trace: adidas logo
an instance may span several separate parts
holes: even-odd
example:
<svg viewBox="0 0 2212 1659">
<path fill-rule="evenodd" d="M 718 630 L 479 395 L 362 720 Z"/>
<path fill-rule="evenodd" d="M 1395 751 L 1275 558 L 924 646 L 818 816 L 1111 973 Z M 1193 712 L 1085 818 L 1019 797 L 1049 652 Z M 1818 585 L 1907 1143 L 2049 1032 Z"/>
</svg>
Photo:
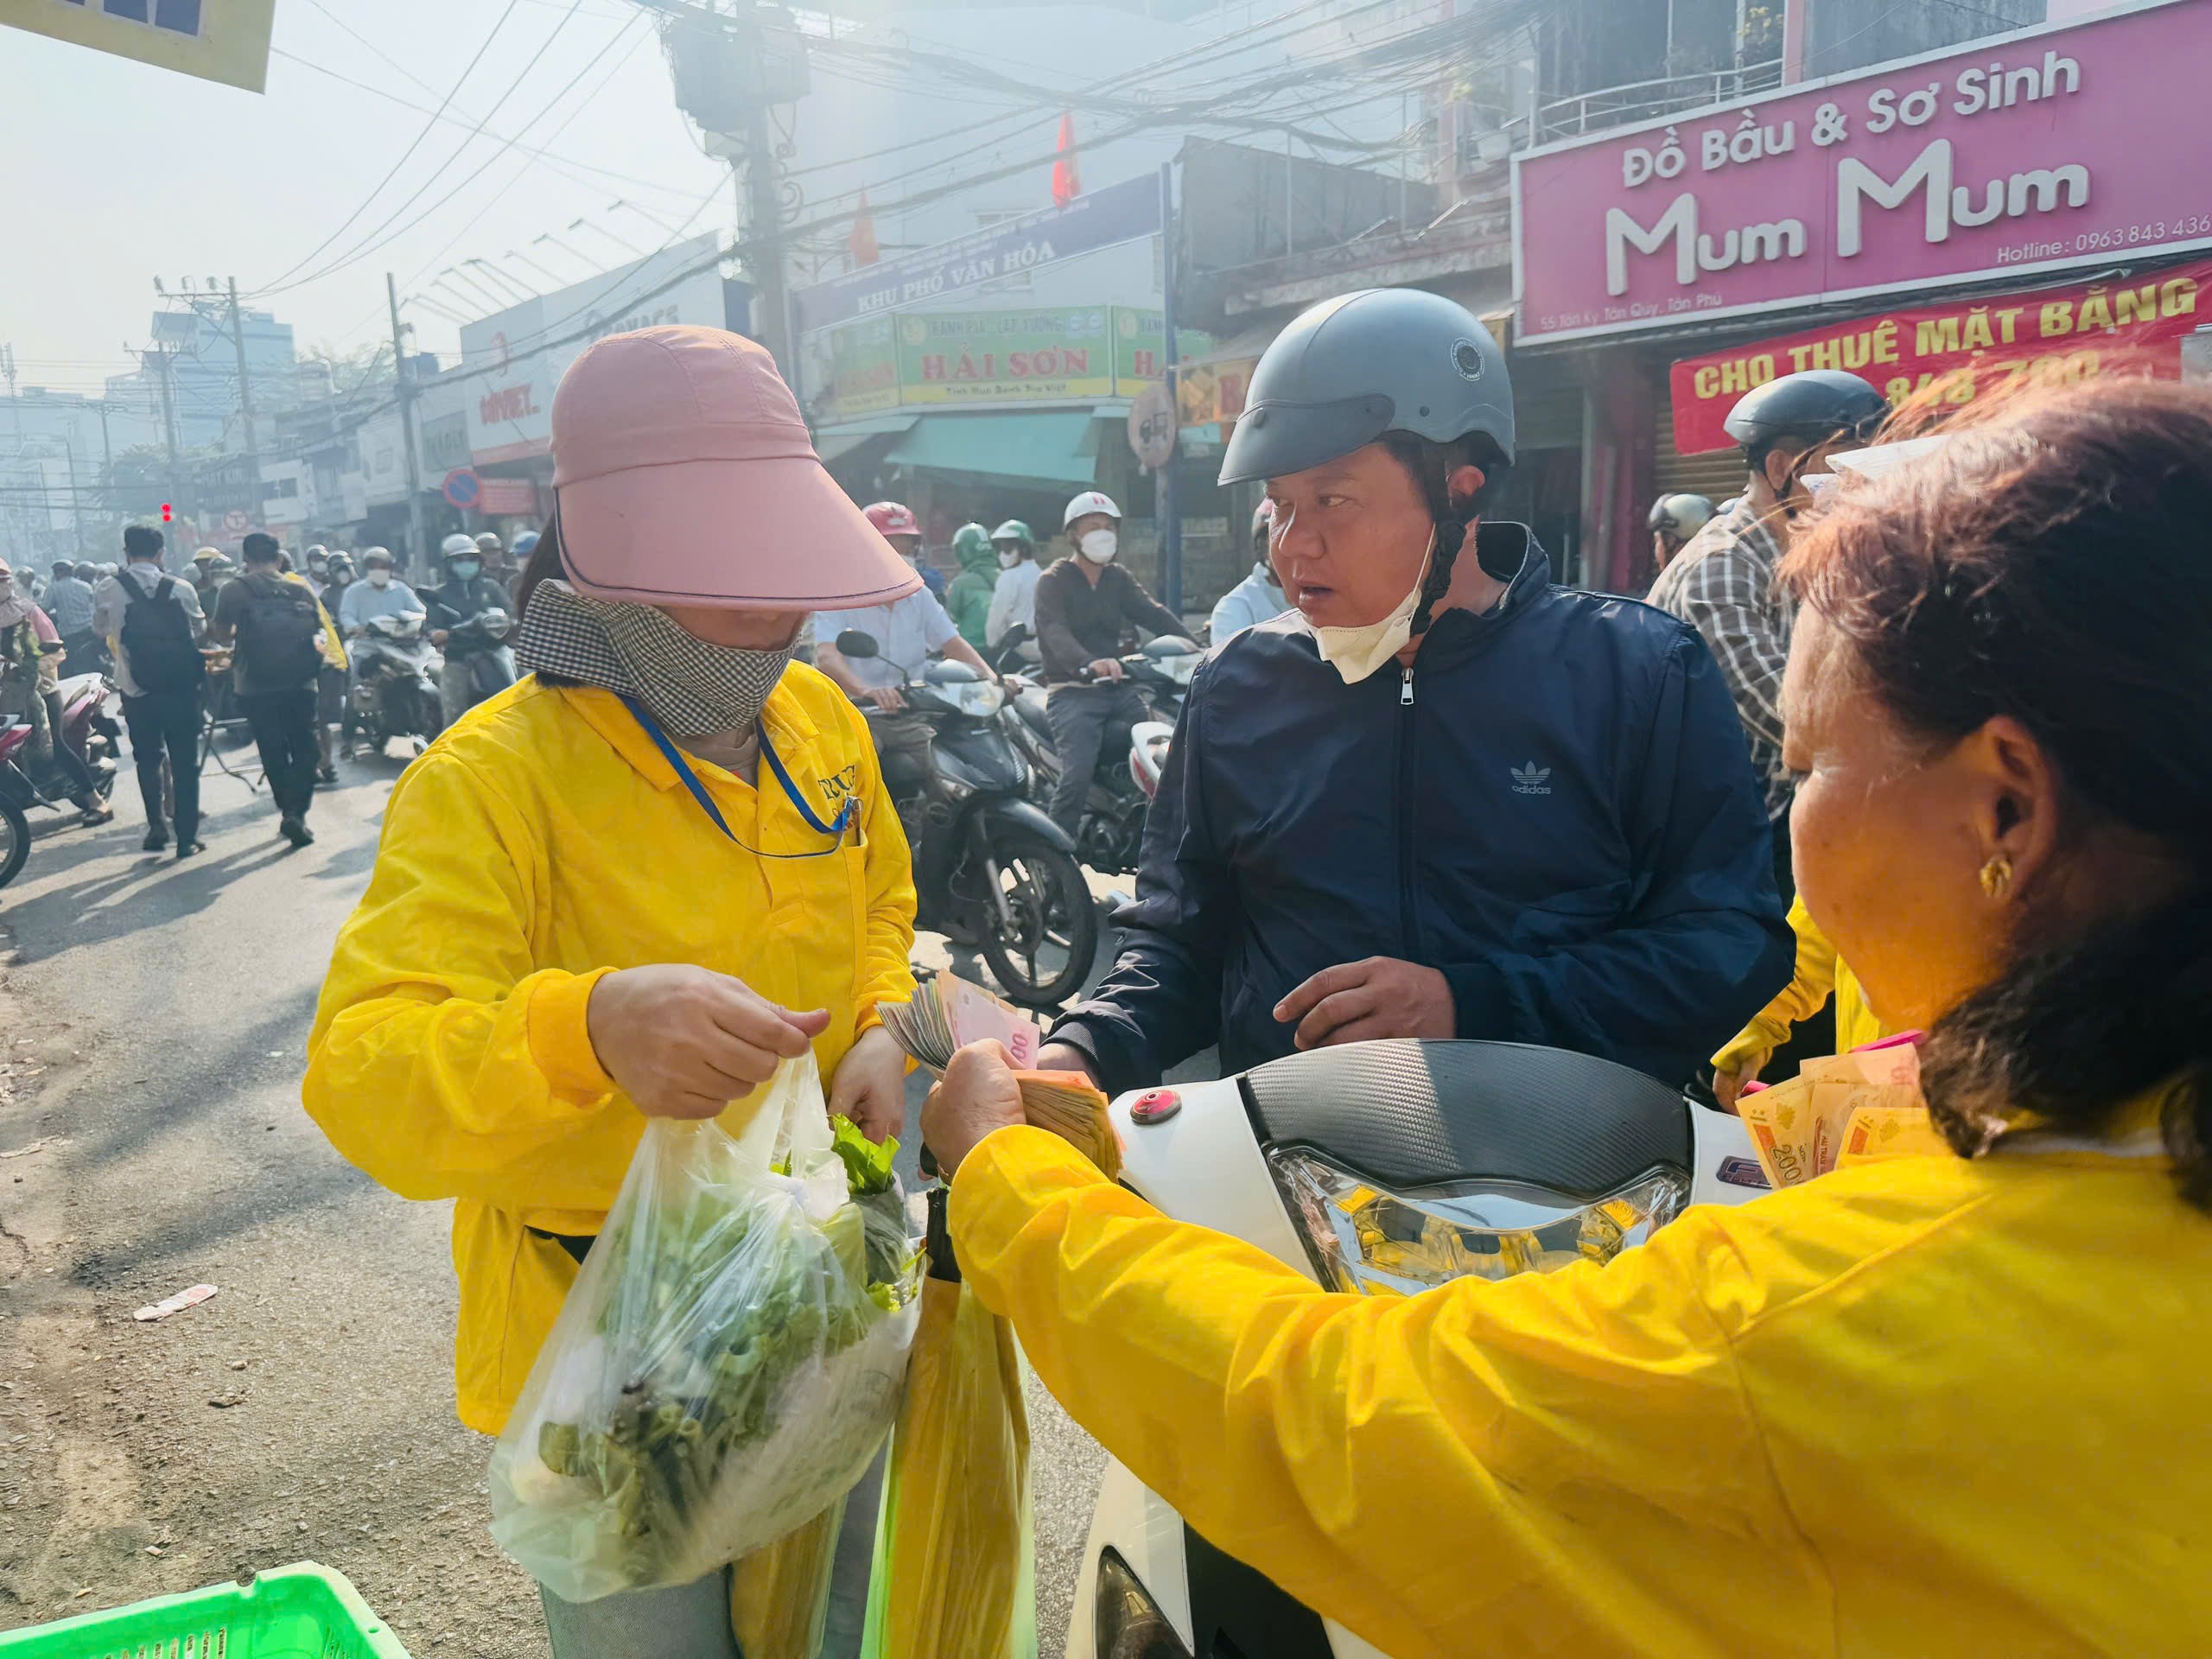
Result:
<svg viewBox="0 0 2212 1659">
<path fill-rule="evenodd" d="M 1551 774 L 1550 767 L 1539 767 L 1532 760 L 1524 766 L 1509 766 L 1510 771 L 1514 779 L 1514 792 L 1523 795 L 1548 795 L 1553 792 L 1548 781 Z"/>
</svg>

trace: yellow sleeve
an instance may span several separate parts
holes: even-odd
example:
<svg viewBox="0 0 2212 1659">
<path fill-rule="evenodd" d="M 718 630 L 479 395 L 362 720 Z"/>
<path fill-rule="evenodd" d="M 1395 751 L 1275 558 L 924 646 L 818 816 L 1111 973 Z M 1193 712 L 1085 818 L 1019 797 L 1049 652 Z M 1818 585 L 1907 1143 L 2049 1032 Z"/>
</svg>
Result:
<svg viewBox="0 0 2212 1659">
<path fill-rule="evenodd" d="M 859 772 L 867 893 L 862 968 L 855 989 L 855 1038 L 881 1023 L 878 1003 L 910 1001 L 916 990 L 911 966 L 917 902 L 909 847 L 897 811 L 884 786 L 878 756 L 862 716 L 848 706 L 843 714 L 858 725 Z"/>
<path fill-rule="evenodd" d="M 601 975 L 534 969 L 525 921 L 547 870 L 524 819 L 466 763 L 435 750 L 410 766 L 391 794 L 378 860 L 366 893 L 340 933 L 310 1037 L 303 1096 L 306 1108 L 343 1155 L 386 1187 L 409 1198 L 473 1198 L 501 1207 L 599 1208 L 606 1195 L 561 1155 L 562 1145 L 614 1090 L 589 1041 L 585 1009 Z"/>
<path fill-rule="evenodd" d="M 1797 940 L 1794 977 L 1764 1010 L 1754 1015 L 1741 1032 L 1712 1058 L 1716 1071 L 1726 1072 L 1750 1071 L 1755 1075 L 1788 1039 L 1794 1027 L 1819 1011 L 1834 989 L 1837 953 L 1810 918 L 1801 897 L 1793 900 L 1788 918 Z"/>
<path fill-rule="evenodd" d="M 963 1272 L 989 1307 L 1008 1317 L 1042 1380 L 1074 1417 L 1213 1543 L 1399 1659 L 1467 1653 L 1470 1630 L 1484 1630 L 1485 1652 L 1583 1651 L 1572 1633 L 1612 1624 L 1637 1631 L 1637 1651 L 1715 1651 L 1718 1626 L 1695 1624 L 1715 1586 L 1807 1583 L 1803 1554 L 1770 1476 L 1706 1280 L 1741 1274 L 1741 1259 L 1698 1210 L 1613 1264 L 1491 1282 L 1469 1279 L 1410 1300 L 1327 1294 L 1250 1245 L 1165 1217 L 1043 1130 L 1014 1127 L 992 1134 L 962 1164 L 950 1195 L 950 1227 Z"/>
</svg>

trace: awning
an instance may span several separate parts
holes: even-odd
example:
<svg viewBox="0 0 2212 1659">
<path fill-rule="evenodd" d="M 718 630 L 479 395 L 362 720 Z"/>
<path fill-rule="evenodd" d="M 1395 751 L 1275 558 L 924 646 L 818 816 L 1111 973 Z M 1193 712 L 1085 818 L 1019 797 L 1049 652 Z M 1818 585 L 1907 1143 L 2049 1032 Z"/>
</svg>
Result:
<svg viewBox="0 0 2212 1659">
<path fill-rule="evenodd" d="M 919 417 L 917 414 L 897 411 L 821 428 L 813 435 L 817 455 L 825 463 L 835 461 L 875 438 L 906 432 Z"/>
<path fill-rule="evenodd" d="M 929 413 L 919 417 L 918 424 L 886 453 L 886 463 L 906 469 L 991 480 L 1012 480 L 1056 486 L 1085 487 L 1095 483 L 1100 417 L 1095 410 L 1059 409 L 981 413 Z"/>
</svg>

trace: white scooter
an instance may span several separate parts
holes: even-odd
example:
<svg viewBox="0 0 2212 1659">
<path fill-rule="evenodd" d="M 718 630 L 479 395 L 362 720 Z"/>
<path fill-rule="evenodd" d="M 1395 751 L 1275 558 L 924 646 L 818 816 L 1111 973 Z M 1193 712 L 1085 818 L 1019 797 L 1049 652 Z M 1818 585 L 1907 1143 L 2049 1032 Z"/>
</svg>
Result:
<svg viewBox="0 0 2212 1659">
<path fill-rule="evenodd" d="M 1127 1153 L 1122 1182 L 1168 1215 L 1235 1235 L 1332 1290 L 1414 1294 L 1469 1274 L 1493 1279 L 1610 1257 L 1640 1243 L 1691 1204 L 1745 1202 L 1769 1191 L 1744 1125 L 1636 1071 L 1580 1054 L 1512 1044 L 1389 1040 L 1328 1048 L 1275 1061 L 1228 1079 L 1156 1089 L 1117 1098 L 1111 1111 Z M 1066 1659 L 1386 1659 L 1372 1644 L 1294 1600 L 1263 1575 L 1217 1550 L 1116 1461 L 1105 1472 L 1079 1574 Z"/>
</svg>

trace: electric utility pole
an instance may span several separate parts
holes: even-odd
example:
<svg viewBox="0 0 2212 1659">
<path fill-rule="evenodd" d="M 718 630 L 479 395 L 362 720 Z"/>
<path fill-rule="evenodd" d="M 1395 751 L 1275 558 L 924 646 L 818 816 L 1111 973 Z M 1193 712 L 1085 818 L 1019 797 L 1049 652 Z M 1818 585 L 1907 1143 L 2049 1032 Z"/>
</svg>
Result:
<svg viewBox="0 0 2212 1659">
<path fill-rule="evenodd" d="M 410 556 L 414 574 L 424 577 L 431 571 L 422 505 L 422 484 L 414 407 L 418 391 L 409 371 L 394 276 L 387 271 L 387 294 L 395 357 L 396 391 L 401 418 L 410 538 L 414 545 Z"/>
<path fill-rule="evenodd" d="M 250 528 L 259 529 L 262 522 L 262 481 L 251 391 L 247 355 L 244 340 L 242 317 L 234 276 L 228 282 L 229 317 L 237 359 L 240 410 L 248 497 L 244 505 Z"/>
</svg>

